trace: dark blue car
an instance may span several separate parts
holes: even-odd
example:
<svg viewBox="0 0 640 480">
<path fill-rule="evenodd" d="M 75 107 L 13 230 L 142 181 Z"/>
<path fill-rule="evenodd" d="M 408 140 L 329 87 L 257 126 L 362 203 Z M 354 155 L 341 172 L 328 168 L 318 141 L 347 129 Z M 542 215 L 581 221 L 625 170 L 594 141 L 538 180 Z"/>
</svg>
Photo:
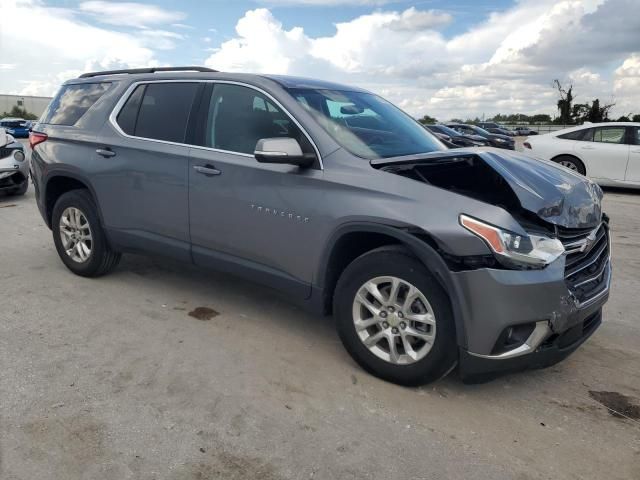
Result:
<svg viewBox="0 0 640 480">
<path fill-rule="evenodd" d="M 27 138 L 29 135 L 29 131 L 30 123 L 26 120 L 19 118 L 7 118 L 0 119 L 0 127 L 5 129 L 7 133 L 11 135 L 16 138 Z"/>
</svg>

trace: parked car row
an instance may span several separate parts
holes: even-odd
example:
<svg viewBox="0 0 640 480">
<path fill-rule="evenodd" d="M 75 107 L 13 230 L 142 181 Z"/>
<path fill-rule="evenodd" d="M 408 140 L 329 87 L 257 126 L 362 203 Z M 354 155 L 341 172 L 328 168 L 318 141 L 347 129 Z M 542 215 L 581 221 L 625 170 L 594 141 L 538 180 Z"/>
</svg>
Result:
<svg viewBox="0 0 640 480">
<path fill-rule="evenodd" d="M 11 135 L 15 138 L 27 138 L 32 127 L 36 122 L 32 120 L 27 120 L 20 118 L 6 117 L 1 119 L 0 120 L 0 128 L 3 128 L 7 133 Z"/>
</svg>

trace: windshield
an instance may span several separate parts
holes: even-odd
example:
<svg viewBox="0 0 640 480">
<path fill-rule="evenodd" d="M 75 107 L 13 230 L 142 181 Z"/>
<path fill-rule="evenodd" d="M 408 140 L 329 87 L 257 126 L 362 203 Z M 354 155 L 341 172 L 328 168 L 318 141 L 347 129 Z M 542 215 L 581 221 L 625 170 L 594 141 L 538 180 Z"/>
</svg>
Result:
<svg viewBox="0 0 640 480">
<path fill-rule="evenodd" d="M 438 125 L 434 127 L 438 129 L 438 131 L 439 131 L 452 137 L 462 136 L 460 135 L 462 134 L 453 129 L 443 125 Z"/>
<path fill-rule="evenodd" d="M 314 116 L 316 120 L 333 139 L 345 149 L 357 156 L 368 159 L 374 159 L 425 153 L 447 149 L 438 139 L 424 128 L 415 120 L 390 103 L 373 94 L 361 92 L 306 89 L 290 89 L 291 95 Z"/>
<path fill-rule="evenodd" d="M 484 129 L 480 127 L 472 125 L 469 126 L 478 134 L 484 137 L 488 137 L 492 134 L 491 133 Z"/>
</svg>

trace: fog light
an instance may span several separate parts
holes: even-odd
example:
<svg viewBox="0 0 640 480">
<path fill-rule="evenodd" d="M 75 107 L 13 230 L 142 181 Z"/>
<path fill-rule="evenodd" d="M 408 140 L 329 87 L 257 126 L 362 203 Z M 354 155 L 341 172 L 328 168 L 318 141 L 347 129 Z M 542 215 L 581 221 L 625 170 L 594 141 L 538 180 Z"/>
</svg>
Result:
<svg viewBox="0 0 640 480">
<path fill-rule="evenodd" d="M 492 350 L 492 355 L 501 354 L 519 347 L 524 344 L 535 328 L 535 322 L 508 327 L 503 330 Z"/>
<path fill-rule="evenodd" d="M 14 150 L 13 156 L 16 161 L 22 162 L 25 160 L 25 156 L 22 150 L 17 150 L 15 152 Z"/>
</svg>

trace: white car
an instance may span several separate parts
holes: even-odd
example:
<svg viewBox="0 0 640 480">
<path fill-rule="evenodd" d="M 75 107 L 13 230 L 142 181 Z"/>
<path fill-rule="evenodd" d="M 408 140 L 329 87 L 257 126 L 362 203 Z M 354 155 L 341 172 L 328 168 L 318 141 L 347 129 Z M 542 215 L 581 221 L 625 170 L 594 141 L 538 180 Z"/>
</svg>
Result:
<svg viewBox="0 0 640 480">
<path fill-rule="evenodd" d="M 595 123 L 587 123 L 583 125 L 529 138 L 524 143 L 525 151 L 536 157 L 553 161 L 587 176 L 603 186 L 623 186 L 640 188 L 640 123 L 624 122 Z"/>
</svg>

